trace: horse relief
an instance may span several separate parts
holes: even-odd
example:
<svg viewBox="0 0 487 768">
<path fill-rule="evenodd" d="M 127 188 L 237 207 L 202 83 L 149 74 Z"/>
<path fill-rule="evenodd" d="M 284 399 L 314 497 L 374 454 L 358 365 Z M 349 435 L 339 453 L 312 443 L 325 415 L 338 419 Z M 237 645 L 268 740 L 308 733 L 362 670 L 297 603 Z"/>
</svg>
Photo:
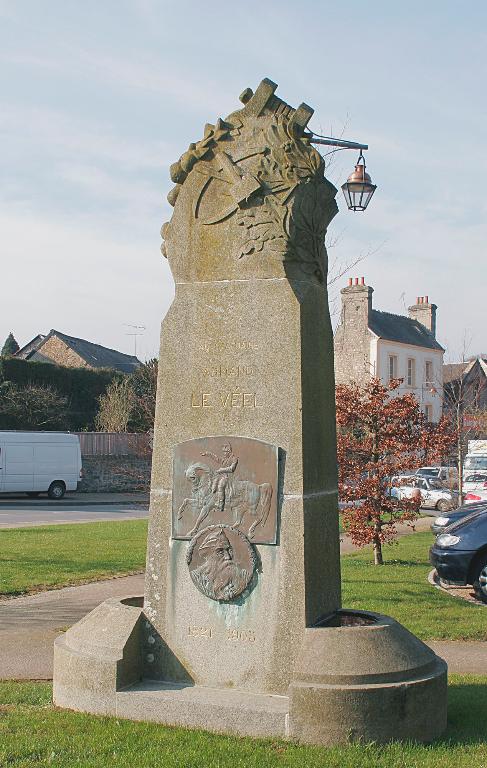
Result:
<svg viewBox="0 0 487 768">
<path fill-rule="evenodd" d="M 185 466 L 181 466 L 185 483 L 183 487 L 183 497 L 177 500 L 177 505 L 174 509 L 173 526 L 178 538 L 192 539 L 204 528 L 214 525 L 224 525 L 242 532 L 254 543 L 275 543 L 276 513 L 273 484 L 269 482 L 258 482 L 245 478 L 249 451 L 241 453 L 232 447 L 232 443 L 227 438 L 218 445 L 200 445 L 199 456 Z M 252 443 L 260 443 L 260 441 L 246 440 Z M 208 442 L 217 442 L 213 437 Z M 269 444 L 261 443 L 265 448 Z M 248 474 L 255 476 L 255 471 Z M 201 443 L 201 439 L 193 442 Z M 273 519 L 269 519 L 271 511 Z"/>
</svg>

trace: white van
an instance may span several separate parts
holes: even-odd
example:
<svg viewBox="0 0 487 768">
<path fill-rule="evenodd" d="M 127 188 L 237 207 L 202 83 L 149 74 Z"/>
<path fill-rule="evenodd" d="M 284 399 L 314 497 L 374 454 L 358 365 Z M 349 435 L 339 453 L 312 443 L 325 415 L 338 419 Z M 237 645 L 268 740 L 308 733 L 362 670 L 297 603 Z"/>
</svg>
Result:
<svg viewBox="0 0 487 768">
<path fill-rule="evenodd" d="M 81 455 L 79 437 L 70 433 L 51 432 L 0 431 L 0 493 L 24 492 L 33 497 L 45 492 L 53 499 L 62 499 L 66 491 L 75 491 L 82 474 Z"/>
<path fill-rule="evenodd" d="M 468 477 L 474 474 L 478 476 L 482 475 L 487 479 L 487 440 L 468 440 L 468 452 L 464 459 L 463 472 L 463 480 L 466 481 Z"/>
</svg>

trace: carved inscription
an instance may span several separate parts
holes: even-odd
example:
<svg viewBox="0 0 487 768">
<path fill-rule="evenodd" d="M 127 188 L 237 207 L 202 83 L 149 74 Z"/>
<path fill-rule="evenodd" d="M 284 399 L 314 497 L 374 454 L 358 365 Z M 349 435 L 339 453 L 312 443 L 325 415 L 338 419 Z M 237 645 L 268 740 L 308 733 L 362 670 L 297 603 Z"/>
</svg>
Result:
<svg viewBox="0 0 487 768">
<path fill-rule="evenodd" d="M 230 354 L 251 351 L 255 351 L 259 350 L 259 344 L 253 340 L 243 339 L 230 340 L 218 339 L 213 339 L 213 340 L 200 343 L 197 347 L 199 351 L 202 351 L 208 354 L 213 353 L 226 353 Z"/>
<path fill-rule="evenodd" d="M 218 364 L 220 365 L 209 366 L 203 370 L 203 376 L 213 378 L 236 378 L 254 375 L 255 371 L 254 367 L 249 365 L 226 365 Z"/>
<path fill-rule="evenodd" d="M 248 408 L 255 408 L 262 407 L 255 392 L 221 392 L 217 393 L 211 392 L 191 392 L 191 408 L 221 408 L 225 409 Z"/>
<path fill-rule="evenodd" d="M 227 629 L 226 639 L 235 642 L 249 642 L 251 643 L 256 641 L 256 636 L 253 630 Z"/>
<path fill-rule="evenodd" d="M 194 626 L 190 625 L 188 628 L 188 636 L 195 638 L 204 638 L 211 639 L 213 635 L 213 631 L 211 627 L 205 626 Z"/>
<path fill-rule="evenodd" d="M 225 635 L 225 639 L 234 643 L 251 643 L 256 642 L 257 638 L 255 631 L 250 629 L 228 628 Z M 211 626 L 194 626 L 190 625 L 188 628 L 188 636 L 192 638 L 210 639 L 213 640 L 217 635 L 216 631 Z"/>
<path fill-rule="evenodd" d="M 256 376 L 257 372 L 255 363 L 241 360 L 242 353 L 253 352 L 259 349 L 258 343 L 248 339 L 226 340 L 216 339 L 198 346 L 198 350 L 206 353 L 210 357 L 200 372 L 201 379 L 208 380 L 208 384 L 202 384 L 201 389 L 190 392 L 190 409 L 217 409 L 221 410 L 242 409 L 253 409 L 262 407 L 260 394 L 252 390 L 251 385 L 242 383 L 246 380 Z M 229 355 L 238 354 L 239 358 L 221 361 L 211 359 L 214 353 Z M 228 389 L 214 390 L 211 386 L 211 382 L 219 382 Z M 234 380 L 233 387 L 231 383 L 223 384 L 227 380 Z"/>
</svg>

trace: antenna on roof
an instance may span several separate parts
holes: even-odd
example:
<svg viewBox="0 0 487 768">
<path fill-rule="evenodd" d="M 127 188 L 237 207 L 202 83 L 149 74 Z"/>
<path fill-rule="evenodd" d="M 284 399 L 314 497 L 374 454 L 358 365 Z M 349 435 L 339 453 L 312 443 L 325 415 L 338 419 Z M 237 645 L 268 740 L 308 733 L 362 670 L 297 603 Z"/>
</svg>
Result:
<svg viewBox="0 0 487 768">
<path fill-rule="evenodd" d="M 125 336 L 126 335 L 133 336 L 134 338 L 134 356 L 137 357 L 137 337 L 142 336 L 146 328 L 145 326 L 137 325 L 130 324 L 124 323 L 124 326 L 129 327 L 134 330 L 131 332 L 126 332 Z"/>
</svg>

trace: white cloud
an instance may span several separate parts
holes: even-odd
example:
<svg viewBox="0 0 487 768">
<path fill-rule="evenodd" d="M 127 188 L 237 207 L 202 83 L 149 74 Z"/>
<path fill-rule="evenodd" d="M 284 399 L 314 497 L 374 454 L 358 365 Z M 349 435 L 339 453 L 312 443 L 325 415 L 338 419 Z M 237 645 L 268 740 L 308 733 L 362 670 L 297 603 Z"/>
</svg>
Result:
<svg viewBox="0 0 487 768">
<path fill-rule="evenodd" d="M 161 100 L 168 99 L 193 111 L 203 110 L 210 115 L 214 111 L 214 119 L 221 115 L 225 104 L 229 104 L 229 109 L 235 109 L 235 94 L 221 86 L 221 79 L 214 81 L 200 72 L 184 73 L 180 70 L 176 72 L 168 68 L 159 58 L 144 52 L 140 51 L 137 60 L 93 48 L 69 47 L 63 42 L 58 42 L 51 47 L 49 54 L 30 52 L 14 53 L 4 52 L 0 57 L 4 63 L 27 68 L 42 68 L 65 76 L 69 73 L 71 77 L 94 78 L 99 83 L 109 84 L 112 89 L 128 88 L 157 95 Z"/>
<path fill-rule="evenodd" d="M 30 107 L 3 103 L 0 109 L 0 130 L 4 141 L 8 138 L 11 150 L 16 147 L 20 151 L 36 152 L 42 147 L 43 151 L 55 156 L 74 156 L 86 158 L 95 158 L 104 162 L 112 162 L 119 168 L 127 171 L 151 169 L 167 167 L 181 153 L 179 149 L 164 141 L 130 140 L 124 136 L 123 131 L 116 133 L 111 126 L 98 123 L 94 120 L 75 120 L 62 111 L 46 108 Z"/>
</svg>

